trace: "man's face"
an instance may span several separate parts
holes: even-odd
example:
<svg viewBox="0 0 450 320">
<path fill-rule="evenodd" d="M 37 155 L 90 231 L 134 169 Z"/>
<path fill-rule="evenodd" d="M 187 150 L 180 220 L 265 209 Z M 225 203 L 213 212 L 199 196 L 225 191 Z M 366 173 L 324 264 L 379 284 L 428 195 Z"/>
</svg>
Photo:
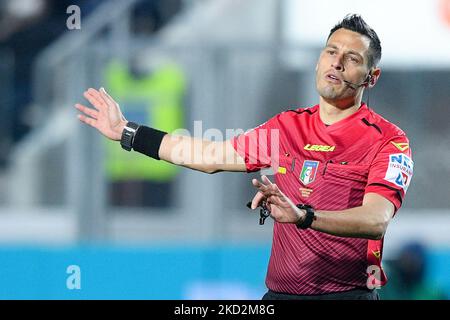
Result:
<svg viewBox="0 0 450 320">
<path fill-rule="evenodd" d="M 362 90 L 363 86 L 357 86 L 366 80 L 369 71 L 368 64 L 368 55 L 370 39 L 363 35 L 346 29 L 341 28 L 335 31 L 329 39 L 319 58 L 316 71 L 316 86 L 320 96 L 329 101 L 340 101 L 351 100 L 359 94 Z M 351 86 L 342 81 L 345 80 L 357 85 Z"/>
</svg>

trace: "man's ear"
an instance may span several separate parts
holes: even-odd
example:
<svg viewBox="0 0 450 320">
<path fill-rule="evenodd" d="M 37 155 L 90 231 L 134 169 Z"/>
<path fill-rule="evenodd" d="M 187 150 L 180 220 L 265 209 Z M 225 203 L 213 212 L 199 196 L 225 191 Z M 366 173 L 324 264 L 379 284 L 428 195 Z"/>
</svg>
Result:
<svg viewBox="0 0 450 320">
<path fill-rule="evenodd" d="M 373 68 L 369 74 L 368 84 L 368 88 L 373 88 L 376 84 L 381 74 L 381 69 L 379 68 Z"/>
<path fill-rule="evenodd" d="M 317 62 L 315 69 L 316 73 L 318 69 L 318 64 Z"/>
</svg>

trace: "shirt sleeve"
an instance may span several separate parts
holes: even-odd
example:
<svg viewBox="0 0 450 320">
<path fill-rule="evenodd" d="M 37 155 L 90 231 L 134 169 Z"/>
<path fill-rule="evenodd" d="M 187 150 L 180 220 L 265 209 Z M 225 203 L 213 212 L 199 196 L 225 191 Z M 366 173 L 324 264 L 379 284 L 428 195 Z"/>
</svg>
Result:
<svg viewBox="0 0 450 320">
<path fill-rule="evenodd" d="M 279 114 L 266 122 L 231 139 L 231 143 L 238 154 L 244 159 L 247 171 L 248 172 L 254 172 L 264 168 L 272 167 L 272 152 L 276 153 L 275 149 L 278 148 L 279 138 Z"/>
<path fill-rule="evenodd" d="M 413 174 L 413 162 L 409 142 L 406 136 L 399 136 L 391 139 L 380 149 L 370 167 L 368 181 L 365 193 L 373 192 L 381 195 L 393 203 L 396 211 L 401 207 L 403 200 L 411 181 Z"/>
</svg>

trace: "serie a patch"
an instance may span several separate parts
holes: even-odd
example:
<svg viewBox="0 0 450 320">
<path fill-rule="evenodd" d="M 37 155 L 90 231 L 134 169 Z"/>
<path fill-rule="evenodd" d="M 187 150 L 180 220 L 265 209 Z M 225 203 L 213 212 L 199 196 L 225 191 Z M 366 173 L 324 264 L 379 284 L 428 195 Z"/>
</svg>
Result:
<svg viewBox="0 0 450 320">
<path fill-rule="evenodd" d="M 319 162 L 310 160 L 305 160 L 300 174 L 300 181 L 305 185 L 307 185 L 315 180 L 316 174 L 318 170 Z"/>
<path fill-rule="evenodd" d="M 406 192 L 410 183 L 410 181 L 413 175 L 413 162 L 411 158 L 401 153 L 393 154 L 389 155 L 389 162 L 385 177 L 384 179 L 402 188 Z"/>
</svg>

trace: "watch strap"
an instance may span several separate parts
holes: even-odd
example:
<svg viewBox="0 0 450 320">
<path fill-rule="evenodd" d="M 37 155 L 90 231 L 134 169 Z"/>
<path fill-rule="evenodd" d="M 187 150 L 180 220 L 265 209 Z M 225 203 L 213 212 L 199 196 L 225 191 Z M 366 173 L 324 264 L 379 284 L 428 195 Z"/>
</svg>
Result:
<svg viewBox="0 0 450 320">
<path fill-rule="evenodd" d="M 297 206 L 298 208 L 306 211 L 306 216 L 304 220 L 296 224 L 297 228 L 302 229 L 306 229 L 310 228 L 314 220 L 315 212 L 313 207 L 309 205 L 303 204 L 297 204 Z"/>
</svg>

